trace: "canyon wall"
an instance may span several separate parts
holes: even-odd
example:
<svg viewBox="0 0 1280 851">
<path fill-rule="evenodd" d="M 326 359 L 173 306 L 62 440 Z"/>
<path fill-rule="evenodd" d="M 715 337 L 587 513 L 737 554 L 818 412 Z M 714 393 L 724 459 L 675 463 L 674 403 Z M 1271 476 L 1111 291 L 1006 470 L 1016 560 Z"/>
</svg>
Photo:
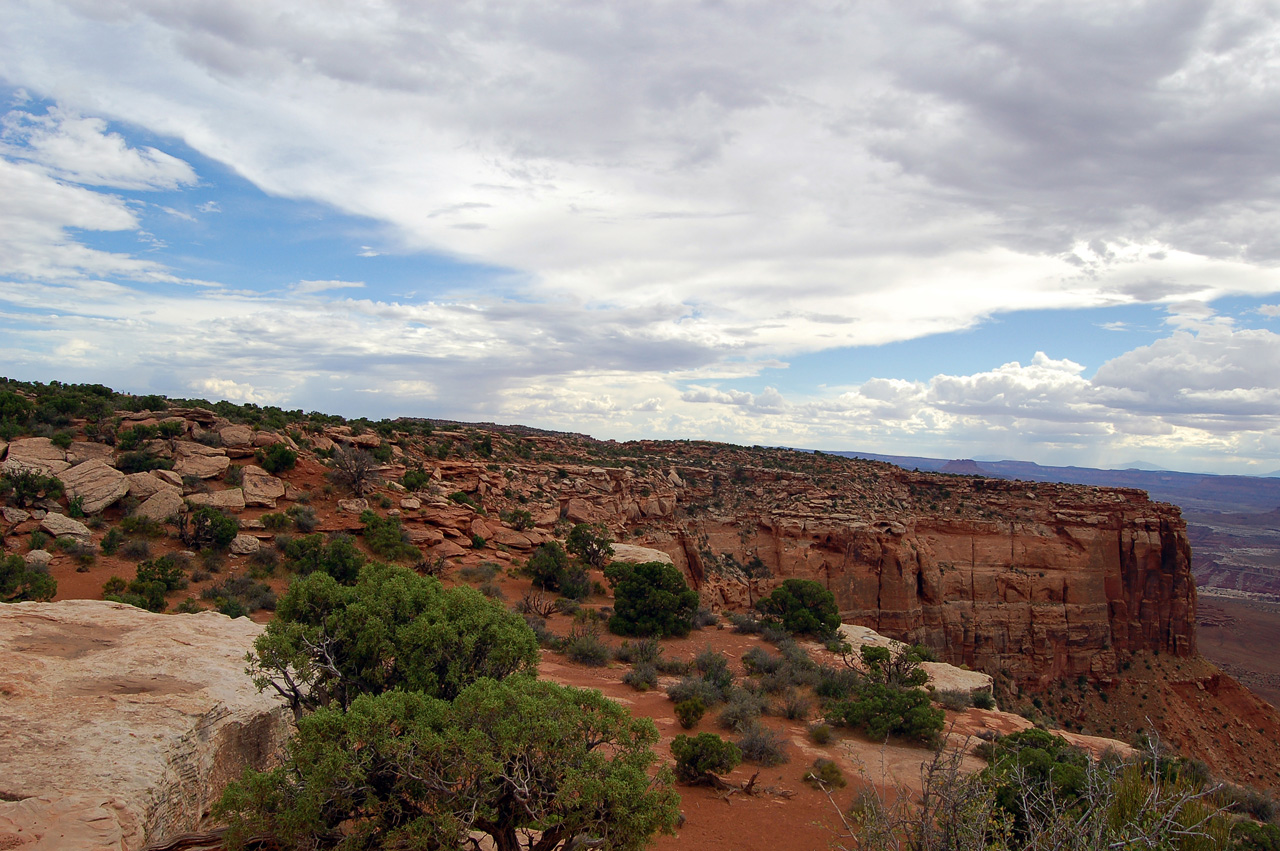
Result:
<svg viewBox="0 0 1280 851">
<path fill-rule="evenodd" d="M 712 602 L 728 609 L 743 609 L 786 577 L 815 579 L 833 592 L 846 622 L 868 626 L 882 633 L 935 648 L 945 660 L 1037 685 L 1081 675 L 1103 681 L 1116 673 L 1129 652 L 1144 650 L 1184 657 L 1195 654 L 1195 589 L 1185 525 L 1176 506 L 1149 501 L 1141 491 L 933 476 L 902 472 L 892 477 L 916 496 L 913 510 L 896 509 L 881 519 L 862 513 L 824 513 L 795 508 L 754 515 L 747 511 L 694 518 L 665 547 Z M 752 581 L 736 567 L 753 561 L 762 577 Z"/>
</svg>

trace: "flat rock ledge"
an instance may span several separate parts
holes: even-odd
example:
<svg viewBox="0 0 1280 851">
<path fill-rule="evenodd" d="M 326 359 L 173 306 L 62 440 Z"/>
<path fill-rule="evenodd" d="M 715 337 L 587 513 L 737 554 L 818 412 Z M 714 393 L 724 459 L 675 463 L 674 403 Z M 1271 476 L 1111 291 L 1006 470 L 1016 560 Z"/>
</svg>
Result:
<svg viewBox="0 0 1280 851">
<path fill-rule="evenodd" d="M 31 851 L 66 848 L 127 851 L 195 829 L 225 785 L 248 765 L 263 768 L 278 758 L 292 729 L 292 714 L 272 695 L 258 693 L 244 672 L 246 653 L 263 627 L 245 618 L 233 620 L 214 612 L 165 616 L 106 601 L 73 600 L 61 602 L 0 605 L 0 849 Z"/>
</svg>

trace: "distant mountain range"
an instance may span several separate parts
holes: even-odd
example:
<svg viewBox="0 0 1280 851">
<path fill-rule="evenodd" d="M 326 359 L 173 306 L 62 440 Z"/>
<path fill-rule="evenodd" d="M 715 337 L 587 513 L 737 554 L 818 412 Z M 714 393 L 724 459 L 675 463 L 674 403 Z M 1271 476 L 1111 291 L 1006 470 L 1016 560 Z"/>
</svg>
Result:
<svg viewBox="0 0 1280 851">
<path fill-rule="evenodd" d="M 1153 499 L 1177 504 L 1185 510 L 1224 512 L 1266 513 L 1280 507 L 1280 471 L 1264 476 L 1217 475 L 1161 470 L 1140 462 L 1120 471 L 1071 466 L 1045 466 L 1033 462 L 1004 460 L 943 459 L 912 456 L 885 455 L 853 451 L 837 451 L 830 454 L 888 462 L 908 469 L 1031 481 L 1064 482 L 1097 486 L 1134 488 L 1146 491 Z"/>
</svg>

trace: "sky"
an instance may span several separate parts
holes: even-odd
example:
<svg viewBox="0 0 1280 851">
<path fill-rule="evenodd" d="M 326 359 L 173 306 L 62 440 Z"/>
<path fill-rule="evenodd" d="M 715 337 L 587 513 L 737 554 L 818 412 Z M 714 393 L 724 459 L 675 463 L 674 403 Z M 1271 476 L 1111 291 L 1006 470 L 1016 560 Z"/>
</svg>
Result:
<svg viewBox="0 0 1280 851">
<path fill-rule="evenodd" d="M 952 458 L 1005 458 L 1106 467 L 1143 463 L 1181 470 L 1262 475 L 1280 470 L 1280 3 L 1196 0 L 1073 2 L 447 2 L 300 0 L 6 0 L 0 6 L 0 374 L 25 380 L 103 383 L 120 390 L 374 417 L 414 416 L 524 424 L 609 438 L 683 438 Z"/>
</svg>

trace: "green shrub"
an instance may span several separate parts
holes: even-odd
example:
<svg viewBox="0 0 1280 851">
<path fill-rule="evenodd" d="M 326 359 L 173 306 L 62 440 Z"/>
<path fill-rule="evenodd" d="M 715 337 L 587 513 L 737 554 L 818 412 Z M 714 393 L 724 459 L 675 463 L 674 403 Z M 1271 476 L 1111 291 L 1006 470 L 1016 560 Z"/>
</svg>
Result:
<svg viewBox="0 0 1280 851">
<path fill-rule="evenodd" d="M 117 459 L 116 466 L 120 471 L 127 474 L 145 472 L 160 469 L 172 469 L 174 461 L 159 456 L 147 450 L 122 452 Z"/>
<path fill-rule="evenodd" d="M 772 767 L 786 763 L 790 759 L 787 755 L 786 739 L 783 734 L 767 727 L 757 720 L 750 720 L 740 727 L 741 737 L 737 743 L 744 760 L 768 767 Z"/>
<path fill-rule="evenodd" d="M 290 518 L 287 514 L 274 512 L 263 514 L 260 519 L 265 529 L 272 531 L 280 531 L 289 528 L 292 522 Z"/>
<path fill-rule="evenodd" d="M 273 475 L 285 472 L 294 468 L 298 458 L 298 453 L 281 441 L 270 445 L 264 450 L 258 452 L 260 465 L 265 471 Z"/>
<path fill-rule="evenodd" d="M 596 667 L 605 666 L 612 658 L 612 653 L 609 647 L 605 644 L 594 630 L 582 630 L 575 628 L 566 639 L 563 650 L 565 654 L 570 660 L 580 664 Z"/>
<path fill-rule="evenodd" d="M 588 565 L 598 568 L 602 567 L 607 558 L 613 554 L 612 539 L 608 529 L 602 524 L 589 524 L 579 523 L 572 528 L 566 540 L 566 549 L 583 560 Z"/>
<path fill-rule="evenodd" d="M 532 580 L 534 586 L 557 593 L 569 576 L 569 562 L 568 555 L 558 542 L 551 541 L 540 545 L 533 552 L 523 570 Z"/>
<path fill-rule="evenodd" d="M 57 594 L 57 582 L 48 573 L 46 569 L 29 567 L 21 556 L 16 555 L 0 556 L 0 602 L 10 603 L 25 601 L 49 601 Z"/>
<path fill-rule="evenodd" d="M 131 515 L 121 520 L 120 527 L 126 535 L 134 536 L 139 535 L 151 538 L 162 537 L 165 533 L 165 527 L 159 522 L 143 516 Z"/>
<path fill-rule="evenodd" d="M 824 636 L 834 633 L 840 625 L 839 611 L 833 594 L 816 581 L 795 578 L 786 580 L 767 597 L 756 602 L 756 608 L 767 618 L 777 623 L 788 632 L 795 634 L 809 634 Z"/>
<path fill-rule="evenodd" d="M 110 556 L 116 554 L 125 539 L 122 531 L 117 527 L 113 527 L 104 536 L 99 545 L 103 554 Z"/>
<path fill-rule="evenodd" d="M 804 781 L 818 788 L 825 789 L 843 788 L 848 785 L 842 771 L 834 761 L 824 758 L 819 758 L 814 762 L 810 771 L 803 776 Z"/>
<path fill-rule="evenodd" d="M 179 515 L 179 536 L 187 546 L 197 550 L 206 548 L 223 549 L 229 546 L 239 532 L 239 525 L 235 518 L 229 516 L 213 506 L 200 506 L 185 514 Z"/>
<path fill-rule="evenodd" d="M 883 740 L 891 735 L 928 744 L 933 742 L 941 731 L 945 721 L 945 712 L 932 707 L 928 693 L 918 688 L 904 689 L 868 681 L 858 686 L 850 698 L 833 701 L 827 707 L 827 720 L 863 730 L 873 740 Z"/>
<path fill-rule="evenodd" d="M 327 573 L 344 586 L 355 582 L 366 560 L 350 536 L 340 534 L 328 539 L 322 534 L 315 533 L 288 540 L 283 548 L 286 569 L 305 576 L 315 572 Z"/>
<path fill-rule="evenodd" d="M 116 445 L 123 452 L 129 452 L 137 449 L 143 444 L 159 437 L 159 429 L 153 425 L 139 425 L 121 431 L 117 437 Z"/>
<path fill-rule="evenodd" d="M 614 614 L 609 621 L 609 629 L 619 635 L 666 636 L 687 636 L 692 627 L 692 619 L 698 605 L 698 595 L 687 584 L 681 571 L 672 565 L 656 562 L 637 564 L 618 562 L 607 567 L 606 576 L 614 590 Z"/>
<path fill-rule="evenodd" d="M 420 466 L 416 466 L 407 470 L 402 479 L 402 483 L 406 490 L 412 492 L 425 489 L 430 483 L 431 479 L 430 475 Z"/>
<path fill-rule="evenodd" d="M 987 691 L 980 691 L 972 695 L 972 702 L 975 707 L 985 710 L 992 710 L 996 708 L 996 702 L 993 695 Z"/>
<path fill-rule="evenodd" d="M 466 493 L 462 491 L 457 491 L 449 494 L 448 499 L 453 502 L 470 507 L 474 509 L 478 507 L 477 503 Z"/>
<path fill-rule="evenodd" d="M 157 582 L 161 583 L 167 591 L 180 590 L 187 587 L 188 579 L 184 567 L 171 554 L 156 559 L 142 563 L 137 568 L 135 581 L 144 583 Z"/>
<path fill-rule="evenodd" d="M 0 478 L 0 491 L 10 494 L 15 506 L 23 508 L 41 499 L 54 500 L 60 499 L 64 492 L 64 485 L 60 479 L 31 469 L 22 469 L 9 472 Z"/>
<path fill-rule="evenodd" d="M 384 518 L 372 511 L 366 510 L 360 514 L 360 520 L 364 527 L 363 536 L 366 544 L 374 554 L 384 559 L 395 561 L 416 559 L 420 554 L 416 546 L 408 542 L 406 533 L 398 518 Z"/>
<path fill-rule="evenodd" d="M 289 507 L 286 511 L 287 516 L 291 519 L 295 528 L 304 533 L 312 533 L 319 524 L 319 519 L 314 508 L 308 505 L 295 505 Z"/>
<path fill-rule="evenodd" d="M 707 711 L 707 706 L 700 697 L 694 696 L 681 701 L 675 705 L 674 710 L 677 720 L 684 729 L 692 729 L 701 719 Z"/>
<path fill-rule="evenodd" d="M 700 733 L 695 738 L 682 734 L 676 737 L 671 744 L 672 753 L 675 758 L 675 774 L 678 779 L 689 784 L 712 783 L 715 776 L 728 773 L 742 761 L 742 754 L 738 746 L 712 733 Z"/>
<path fill-rule="evenodd" d="M 832 729 L 828 724 L 822 723 L 813 723 L 808 728 L 808 734 L 811 741 L 815 744 L 822 746 L 829 744 L 833 740 L 834 733 Z"/>
<path fill-rule="evenodd" d="M 765 703 L 759 696 L 745 689 L 737 688 L 731 691 L 726 702 L 717 719 L 719 725 L 724 728 L 732 730 L 744 730 L 752 722 L 759 718 L 765 708 Z"/>
<path fill-rule="evenodd" d="M 623 683 L 638 691 L 647 691 L 656 687 L 658 683 L 658 673 L 656 667 L 651 663 L 642 663 L 635 666 L 623 676 Z"/>
<path fill-rule="evenodd" d="M 522 509 L 513 509 L 500 513 L 500 519 L 512 528 L 518 531 L 522 531 L 532 529 L 535 525 L 530 511 Z"/>
</svg>

